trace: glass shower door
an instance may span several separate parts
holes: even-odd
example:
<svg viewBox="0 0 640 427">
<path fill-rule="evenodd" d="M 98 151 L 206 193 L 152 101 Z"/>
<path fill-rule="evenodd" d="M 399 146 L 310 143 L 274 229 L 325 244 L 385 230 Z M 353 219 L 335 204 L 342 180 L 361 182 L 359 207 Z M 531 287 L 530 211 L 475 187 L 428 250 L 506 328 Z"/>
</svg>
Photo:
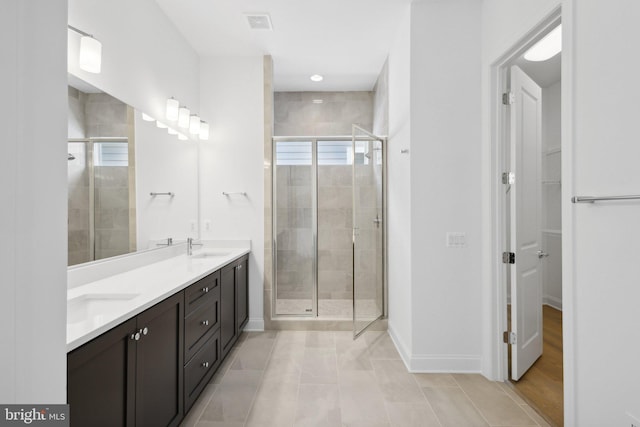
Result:
<svg viewBox="0 0 640 427">
<path fill-rule="evenodd" d="M 352 143 L 353 165 L 353 318 L 354 338 L 356 338 L 376 321 L 382 318 L 384 311 L 384 225 L 383 176 L 384 170 L 383 145 L 381 139 L 354 125 Z"/>
</svg>

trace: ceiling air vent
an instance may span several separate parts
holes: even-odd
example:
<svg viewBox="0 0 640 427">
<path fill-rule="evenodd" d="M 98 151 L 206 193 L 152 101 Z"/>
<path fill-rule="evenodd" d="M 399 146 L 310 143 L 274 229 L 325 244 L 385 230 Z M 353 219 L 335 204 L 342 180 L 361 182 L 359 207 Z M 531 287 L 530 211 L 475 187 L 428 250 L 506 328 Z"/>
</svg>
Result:
<svg viewBox="0 0 640 427">
<path fill-rule="evenodd" d="M 251 14 L 245 14 L 249 25 L 251 29 L 256 30 L 273 30 L 271 20 L 269 15 L 265 13 L 253 13 Z"/>
</svg>

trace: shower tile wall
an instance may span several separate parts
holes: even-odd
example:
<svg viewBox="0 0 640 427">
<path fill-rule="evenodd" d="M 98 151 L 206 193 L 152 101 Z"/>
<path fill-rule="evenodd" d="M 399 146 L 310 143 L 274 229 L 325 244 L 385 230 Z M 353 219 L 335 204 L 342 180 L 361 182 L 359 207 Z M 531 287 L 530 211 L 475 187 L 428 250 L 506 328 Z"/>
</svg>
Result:
<svg viewBox="0 0 640 427">
<path fill-rule="evenodd" d="M 129 205 L 128 166 L 95 166 L 95 173 L 95 259 L 101 259 L 127 253 L 129 252 Z"/>
<path fill-rule="evenodd" d="M 274 136 L 319 136 L 352 135 L 352 124 L 356 124 L 368 130 L 372 130 L 373 120 L 373 92 L 275 92 L 274 97 Z M 314 100 L 322 100 L 322 103 L 314 103 Z"/>
<path fill-rule="evenodd" d="M 72 154 L 75 158 L 69 161 L 68 168 L 68 264 L 73 265 L 91 260 L 89 230 L 89 198 L 90 194 L 89 185 L 89 177 L 86 159 L 86 147 L 84 143 L 68 143 L 69 154 Z"/>
<path fill-rule="evenodd" d="M 352 283 L 353 277 L 352 220 L 352 165 L 319 165 L 318 170 L 318 300 L 333 299 L 351 299 L 353 295 Z M 324 313 L 320 310 L 320 315 L 338 313 Z M 320 305 L 326 309 L 329 308 L 324 304 Z"/>
</svg>

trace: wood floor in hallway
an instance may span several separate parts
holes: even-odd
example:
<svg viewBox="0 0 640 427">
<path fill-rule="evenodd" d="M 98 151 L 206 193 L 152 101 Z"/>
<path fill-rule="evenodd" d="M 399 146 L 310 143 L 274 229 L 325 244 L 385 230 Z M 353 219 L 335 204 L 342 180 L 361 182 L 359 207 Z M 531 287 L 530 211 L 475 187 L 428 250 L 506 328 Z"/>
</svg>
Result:
<svg viewBox="0 0 640 427">
<path fill-rule="evenodd" d="M 559 427 L 563 427 L 563 353 L 562 330 L 562 312 L 544 304 L 543 309 L 543 354 L 520 380 L 511 382 L 516 390 L 540 410 L 550 422 Z"/>
</svg>

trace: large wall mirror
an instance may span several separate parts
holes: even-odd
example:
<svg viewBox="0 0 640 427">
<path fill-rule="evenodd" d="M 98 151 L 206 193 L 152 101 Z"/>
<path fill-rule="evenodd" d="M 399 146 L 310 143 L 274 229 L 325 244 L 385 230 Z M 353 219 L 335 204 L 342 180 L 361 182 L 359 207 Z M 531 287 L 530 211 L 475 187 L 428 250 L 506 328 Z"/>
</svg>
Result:
<svg viewBox="0 0 640 427">
<path fill-rule="evenodd" d="M 100 260 L 141 250 L 160 248 L 171 238 L 174 242 L 198 236 L 198 148 L 196 143 L 179 140 L 151 122 L 142 119 L 142 114 L 128 105 L 69 73 L 68 156 L 68 266 Z"/>
</svg>

